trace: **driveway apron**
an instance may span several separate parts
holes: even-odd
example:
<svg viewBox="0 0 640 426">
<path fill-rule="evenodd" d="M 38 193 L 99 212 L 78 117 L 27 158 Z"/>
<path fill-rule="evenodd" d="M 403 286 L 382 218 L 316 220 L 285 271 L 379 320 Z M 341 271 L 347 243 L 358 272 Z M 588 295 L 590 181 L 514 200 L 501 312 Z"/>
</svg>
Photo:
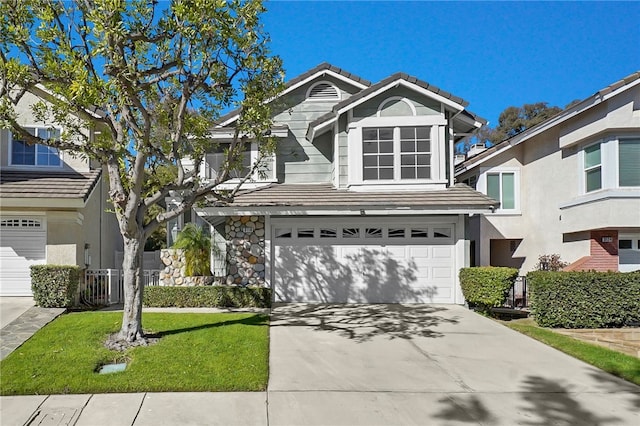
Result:
<svg viewBox="0 0 640 426">
<path fill-rule="evenodd" d="M 272 312 L 269 391 L 269 425 L 302 424 L 417 424 L 559 424 L 640 425 L 640 388 L 608 374 L 459 306 L 451 305 L 318 305 L 288 304 L 275 307 Z"/>
</svg>

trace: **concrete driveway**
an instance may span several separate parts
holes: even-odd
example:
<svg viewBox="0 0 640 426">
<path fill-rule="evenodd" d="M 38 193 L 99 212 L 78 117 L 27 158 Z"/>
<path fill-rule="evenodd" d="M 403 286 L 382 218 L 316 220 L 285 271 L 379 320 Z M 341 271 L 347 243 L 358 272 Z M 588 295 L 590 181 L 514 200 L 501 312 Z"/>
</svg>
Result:
<svg viewBox="0 0 640 426">
<path fill-rule="evenodd" d="M 4 297 L 0 297 L 0 329 L 4 327 L 24 313 L 30 308 L 35 305 L 33 297 Z"/>
<path fill-rule="evenodd" d="M 274 308 L 271 329 L 269 401 L 269 425 L 343 425 L 448 424 L 527 425 L 640 425 L 640 388 L 601 371 L 459 306 L 431 305 L 406 306 L 396 305 L 285 305 Z"/>
</svg>

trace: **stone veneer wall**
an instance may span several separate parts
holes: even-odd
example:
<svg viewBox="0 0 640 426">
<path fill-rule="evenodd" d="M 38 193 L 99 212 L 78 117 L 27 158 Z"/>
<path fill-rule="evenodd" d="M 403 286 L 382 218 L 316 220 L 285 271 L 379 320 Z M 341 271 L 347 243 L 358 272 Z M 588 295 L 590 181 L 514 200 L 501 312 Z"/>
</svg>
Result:
<svg viewBox="0 0 640 426">
<path fill-rule="evenodd" d="M 160 286 L 200 286 L 213 284 L 214 277 L 210 276 L 201 276 L 191 277 L 185 276 L 185 254 L 183 249 L 161 249 L 161 261 L 165 268 L 160 273 Z"/>
<path fill-rule="evenodd" d="M 225 231 L 228 236 L 227 249 L 227 270 L 226 285 L 241 285 L 264 286 L 265 282 L 265 216 L 230 216 L 226 222 Z"/>
</svg>

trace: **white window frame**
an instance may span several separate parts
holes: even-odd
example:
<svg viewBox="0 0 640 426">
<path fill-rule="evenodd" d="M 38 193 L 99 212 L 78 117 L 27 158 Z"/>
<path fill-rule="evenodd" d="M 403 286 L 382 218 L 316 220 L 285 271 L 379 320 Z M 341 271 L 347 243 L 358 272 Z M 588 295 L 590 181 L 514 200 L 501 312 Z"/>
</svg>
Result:
<svg viewBox="0 0 640 426">
<path fill-rule="evenodd" d="M 487 176 L 490 174 L 500 174 L 500 176 L 504 173 L 514 173 L 514 209 L 503 209 L 501 204 L 492 214 L 505 215 L 521 215 L 521 183 L 520 179 L 521 171 L 519 167 L 494 167 L 492 168 L 481 168 L 477 181 L 477 191 L 478 191 L 486 195 L 488 192 Z M 501 199 L 496 201 L 502 202 L 502 184 L 501 187 Z"/>
<path fill-rule="evenodd" d="M 34 160 L 34 164 L 13 164 L 13 151 L 14 147 L 13 145 L 14 141 L 22 141 L 20 138 L 14 138 L 13 131 L 9 130 L 8 159 L 7 165 L 13 168 L 28 168 L 32 169 L 43 168 L 52 170 L 57 169 L 62 169 L 64 166 L 63 152 L 57 148 L 53 148 L 57 150 L 57 155 L 59 159 L 59 165 L 40 165 L 37 161 L 38 156 L 37 151 L 37 146 L 43 146 L 48 148 L 52 148 L 45 145 L 41 144 L 36 144 L 35 149 L 36 151 Z M 56 129 L 61 134 L 63 130 L 59 127 L 54 126 L 38 125 L 27 125 L 23 127 L 26 129 L 45 129 L 43 130 Z"/>
<path fill-rule="evenodd" d="M 582 199 L 586 199 L 593 201 L 593 197 L 600 197 L 612 192 L 618 191 L 622 191 L 628 194 L 639 191 L 640 186 L 619 186 L 619 143 L 624 140 L 640 138 L 640 134 L 625 134 L 623 135 L 616 135 L 599 139 L 584 145 L 580 149 L 578 157 L 578 193 Z M 601 161 L 601 188 L 590 192 L 586 192 L 586 173 L 584 165 L 586 155 L 585 150 L 590 147 L 600 143 Z M 562 206 L 565 207 L 576 203 L 570 203 Z"/>
<path fill-rule="evenodd" d="M 586 146 L 582 148 L 581 153 L 581 159 L 580 164 L 582 172 L 581 173 L 582 177 L 581 192 L 583 194 L 587 194 L 594 193 L 601 190 L 605 188 L 605 172 L 604 161 L 605 141 L 597 141 Z M 586 150 L 595 146 L 599 146 L 600 156 L 600 164 L 588 167 L 585 165 L 586 160 Z M 587 189 L 587 173 L 590 171 L 596 170 L 599 169 L 601 178 L 600 181 L 600 188 L 589 191 Z"/>
<path fill-rule="evenodd" d="M 330 101 L 340 101 L 342 97 L 340 91 L 336 85 L 329 81 L 323 80 L 315 83 L 310 86 L 305 95 L 305 100 L 313 102 L 319 101 L 323 102 Z M 321 84 L 325 84 L 331 86 L 337 92 L 337 97 L 327 97 L 311 98 L 310 95 L 313 89 Z"/>
<path fill-rule="evenodd" d="M 271 176 L 264 177 L 260 176 L 259 170 L 254 171 L 250 179 L 243 184 L 243 187 L 259 186 L 264 184 L 276 182 L 277 181 L 276 160 L 276 156 L 274 152 L 272 155 L 263 159 L 263 163 L 270 171 Z M 258 160 L 259 152 L 257 143 L 253 142 L 252 141 L 250 151 L 243 151 L 243 153 L 250 152 L 250 167 L 253 167 Z M 241 180 L 241 178 L 230 178 L 226 182 L 220 186 L 222 190 L 228 187 L 235 187 Z M 207 176 L 206 168 L 209 167 L 205 160 L 202 164 L 200 172 L 201 176 Z M 223 155 L 223 153 L 209 153 L 206 155 L 214 155 L 218 154 Z"/>
<path fill-rule="evenodd" d="M 445 137 L 446 119 L 440 115 L 430 115 L 426 116 L 386 117 L 370 117 L 351 122 L 348 131 L 348 185 L 355 190 L 383 190 L 393 184 L 394 189 L 425 190 L 424 184 L 434 184 L 444 189 L 447 183 L 447 179 L 444 175 L 447 152 L 444 146 L 446 138 Z M 394 135 L 398 127 L 430 127 L 431 157 L 430 169 L 431 173 L 430 179 L 401 179 L 399 163 L 394 165 L 394 180 L 363 180 L 363 128 L 394 127 Z M 399 141 L 394 139 L 394 162 L 397 155 L 399 159 Z"/>
</svg>

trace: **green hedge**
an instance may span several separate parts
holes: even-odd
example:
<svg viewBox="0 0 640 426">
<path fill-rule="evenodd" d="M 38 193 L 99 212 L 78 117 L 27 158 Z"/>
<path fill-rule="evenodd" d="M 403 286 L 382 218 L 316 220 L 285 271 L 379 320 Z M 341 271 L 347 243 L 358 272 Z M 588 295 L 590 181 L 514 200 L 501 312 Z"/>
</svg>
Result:
<svg viewBox="0 0 640 426">
<path fill-rule="evenodd" d="M 551 272 L 535 271 L 527 274 L 528 295 L 533 315 L 540 326 L 570 328 L 600 328 L 633 325 L 640 322 L 640 273 L 596 272 Z"/>
<path fill-rule="evenodd" d="M 256 287 L 222 286 L 196 286 L 192 287 L 178 286 L 156 286 L 144 288 L 143 305 L 148 307 L 248 307 L 267 308 L 271 306 L 271 292 L 270 288 Z"/>
<path fill-rule="evenodd" d="M 462 268 L 459 274 L 462 291 L 465 298 L 470 306 L 475 306 L 481 311 L 487 312 L 493 307 L 502 306 L 506 300 L 509 291 L 518 276 L 518 269 L 503 267 L 474 267 L 470 268 Z"/>
<path fill-rule="evenodd" d="M 33 297 L 37 306 L 49 308 L 56 307 L 69 307 L 74 304 L 76 292 L 78 287 L 80 274 L 80 268 L 76 266 L 66 265 L 31 265 L 31 278 Z"/>
</svg>

